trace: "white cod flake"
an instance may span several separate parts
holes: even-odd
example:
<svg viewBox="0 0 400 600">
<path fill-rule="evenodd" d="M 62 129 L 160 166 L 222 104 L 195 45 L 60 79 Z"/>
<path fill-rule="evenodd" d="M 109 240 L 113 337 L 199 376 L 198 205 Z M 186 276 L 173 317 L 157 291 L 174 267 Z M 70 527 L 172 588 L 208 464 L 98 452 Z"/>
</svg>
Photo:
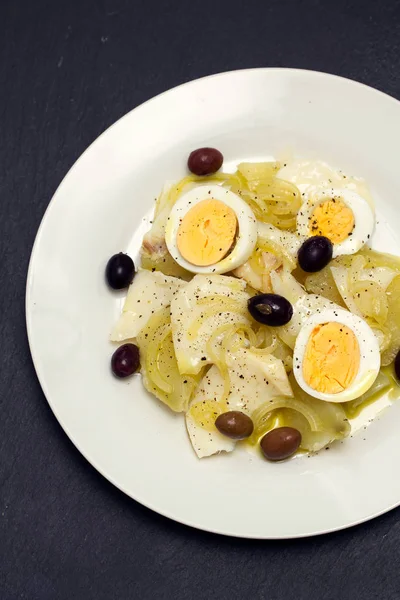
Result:
<svg viewBox="0 0 400 600">
<path fill-rule="evenodd" d="M 228 452 L 232 452 L 236 444 L 235 440 L 223 435 L 214 427 L 210 430 L 204 427 L 193 419 L 190 410 L 186 413 L 186 424 L 190 440 L 197 455 L 200 459 L 223 451 Z M 199 402 L 209 402 L 219 397 L 223 391 L 223 379 L 217 367 L 212 366 L 201 382 L 191 404 L 191 406 Z"/>
<path fill-rule="evenodd" d="M 159 310 L 169 305 L 172 299 L 179 289 L 187 284 L 186 282 L 174 277 L 167 276 L 159 272 L 153 272 L 145 270 L 139 270 L 129 288 L 127 296 L 124 304 L 122 313 L 111 334 L 111 341 L 117 341 L 117 342 L 136 337 L 140 331 L 145 326 L 152 315 Z"/>
<path fill-rule="evenodd" d="M 229 373 L 230 387 L 226 408 L 224 412 L 234 410 L 243 412 L 251 417 L 254 411 L 260 406 L 278 396 L 285 396 L 292 397 L 293 393 L 282 361 L 270 355 L 259 355 L 246 348 L 241 348 L 227 357 L 227 364 Z M 205 457 L 223 451 L 229 452 L 233 450 L 236 442 L 218 432 L 215 427 L 207 429 L 193 419 L 189 409 L 186 418 L 187 429 L 194 449 L 199 458 Z M 191 406 L 200 402 L 218 401 L 221 397 L 224 389 L 224 381 L 217 367 L 213 365 L 203 379 L 193 399 Z"/>
</svg>

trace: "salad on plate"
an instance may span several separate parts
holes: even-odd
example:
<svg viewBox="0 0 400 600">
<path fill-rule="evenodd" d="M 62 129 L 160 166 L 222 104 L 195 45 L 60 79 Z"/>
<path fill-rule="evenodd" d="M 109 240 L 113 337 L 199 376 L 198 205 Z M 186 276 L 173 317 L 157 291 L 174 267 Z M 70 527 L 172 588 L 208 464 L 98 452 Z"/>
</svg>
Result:
<svg viewBox="0 0 400 600">
<path fill-rule="evenodd" d="M 122 311 L 111 333 L 111 342 L 120 344 L 110 360 L 113 373 L 118 377 L 128 377 L 140 371 L 144 388 L 173 411 L 182 412 L 192 447 L 199 458 L 232 451 L 238 446 L 255 449 L 268 460 L 279 461 L 300 453 L 315 453 L 337 441 L 343 441 L 399 395 L 400 357 L 400 258 L 372 250 L 375 221 L 374 203 L 363 179 L 348 175 L 319 160 L 294 160 L 239 163 L 233 173 L 223 171 L 223 154 L 214 148 L 201 148 L 189 154 L 188 175 L 180 181 L 166 184 L 157 200 L 152 225 L 143 239 L 138 270 L 129 256 L 120 252 L 109 259 L 106 269 L 106 278 L 111 289 L 128 289 Z"/>
</svg>

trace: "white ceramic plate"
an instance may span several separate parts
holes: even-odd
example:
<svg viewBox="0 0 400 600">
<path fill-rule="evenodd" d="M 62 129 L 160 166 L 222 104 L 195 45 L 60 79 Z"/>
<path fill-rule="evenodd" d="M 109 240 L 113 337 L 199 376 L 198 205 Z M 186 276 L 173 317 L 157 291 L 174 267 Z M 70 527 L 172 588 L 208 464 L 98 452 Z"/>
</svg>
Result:
<svg viewBox="0 0 400 600">
<path fill-rule="evenodd" d="M 288 149 L 303 157 L 317 157 L 352 174 L 367 178 L 377 203 L 378 223 L 374 246 L 400 255 L 399 172 L 400 103 L 380 92 L 348 80 L 314 72 L 280 69 L 262 69 L 227 73 L 195 81 L 162 94 L 129 113 L 98 138 L 73 167 L 56 192 L 41 225 L 32 254 L 27 287 L 27 323 L 31 351 L 42 388 L 59 422 L 79 450 L 104 476 L 137 501 L 170 518 L 205 530 L 243 537 L 274 538 L 305 536 L 344 528 L 375 516 L 400 504 L 400 478 L 392 476 L 400 462 L 400 404 L 393 405 L 363 433 L 312 458 L 302 457 L 280 464 L 270 464 L 242 451 L 198 461 L 191 448 L 181 416 L 172 414 L 144 391 L 139 375 L 126 382 L 116 381 L 110 374 L 109 361 L 113 348 L 107 338 L 119 312 L 123 297 L 109 292 L 104 282 L 104 268 L 109 256 L 122 249 L 136 255 L 151 215 L 154 199 L 165 181 L 182 178 L 189 150 L 205 145 L 218 146 L 229 165 L 243 159 L 258 159 Z"/>
</svg>

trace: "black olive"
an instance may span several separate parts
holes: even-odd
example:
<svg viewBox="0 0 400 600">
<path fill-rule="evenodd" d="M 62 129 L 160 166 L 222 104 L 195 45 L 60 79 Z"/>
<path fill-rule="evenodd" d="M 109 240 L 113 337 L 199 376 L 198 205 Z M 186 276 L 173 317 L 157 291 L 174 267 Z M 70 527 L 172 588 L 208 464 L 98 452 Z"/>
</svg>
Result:
<svg viewBox="0 0 400 600">
<path fill-rule="evenodd" d="M 252 434 L 254 427 L 252 419 L 248 416 L 240 411 L 229 411 L 219 415 L 215 421 L 215 425 L 219 432 L 228 437 L 239 440 L 247 438 Z"/>
<path fill-rule="evenodd" d="M 298 252 L 298 261 L 301 268 L 306 272 L 316 272 L 322 270 L 329 263 L 332 258 L 333 250 L 333 244 L 327 237 L 321 236 L 312 236 L 303 243 Z"/>
<path fill-rule="evenodd" d="M 111 361 L 111 369 L 115 376 L 119 378 L 124 378 L 130 376 L 139 369 L 140 363 L 140 359 L 139 348 L 134 344 L 128 343 L 119 347 L 112 356 Z"/>
<path fill-rule="evenodd" d="M 106 267 L 106 279 L 110 287 L 114 289 L 122 289 L 127 287 L 131 284 L 135 274 L 135 267 L 132 259 L 128 255 L 121 252 L 112 256 L 109 260 Z"/>
<path fill-rule="evenodd" d="M 260 294 L 249 299 L 248 304 L 248 309 L 253 318 L 259 322 L 271 326 L 281 326 L 287 324 L 291 319 L 293 315 L 293 308 L 290 302 L 285 298 L 277 294 Z"/>
<path fill-rule="evenodd" d="M 191 172 L 199 176 L 204 176 L 212 174 L 216 172 L 221 168 L 223 161 L 223 155 L 218 149 L 206 147 L 204 148 L 200 148 L 191 152 L 188 159 L 188 167 Z"/>
<path fill-rule="evenodd" d="M 283 460 L 290 457 L 297 451 L 300 446 L 302 438 L 301 434 L 297 429 L 289 427 L 280 427 L 270 431 L 264 436 L 260 442 L 261 449 L 265 457 L 269 460 L 274 461 Z"/>
<path fill-rule="evenodd" d="M 400 380 L 400 350 L 396 356 L 394 363 L 394 368 L 397 379 Z"/>
</svg>

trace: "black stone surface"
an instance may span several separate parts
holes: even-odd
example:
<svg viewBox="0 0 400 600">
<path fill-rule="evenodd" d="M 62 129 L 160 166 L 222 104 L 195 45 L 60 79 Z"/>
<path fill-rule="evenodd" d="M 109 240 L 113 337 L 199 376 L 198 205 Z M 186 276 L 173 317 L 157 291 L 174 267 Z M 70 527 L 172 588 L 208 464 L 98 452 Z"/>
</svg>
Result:
<svg viewBox="0 0 400 600">
<path fill-rule="evenodd" d="M 24 306 L 25 281 L 30 251 L 43 213 L 60 180 L 90 142 L 124 113 L 156 94 L 185 81 L 225 70 L 262 66 L 298 67 L 325 71 L 356 79 L 400 98 L 400 2 L 297 0 L 168 1 L 138 0 L 0 0 L 0 538 L 0 600 L 216 599 L 323 600 L 398 600 L 400 596 L 400 524 L 397 510 L 360 527 L 324 537 L 296 541 L 258 542 L 225 538 L 192 530 L 150 512 L 116 490 L 83 459 L 64 434 L 45 401 L 32 366 L 25 333 Z"/>
</svg>

